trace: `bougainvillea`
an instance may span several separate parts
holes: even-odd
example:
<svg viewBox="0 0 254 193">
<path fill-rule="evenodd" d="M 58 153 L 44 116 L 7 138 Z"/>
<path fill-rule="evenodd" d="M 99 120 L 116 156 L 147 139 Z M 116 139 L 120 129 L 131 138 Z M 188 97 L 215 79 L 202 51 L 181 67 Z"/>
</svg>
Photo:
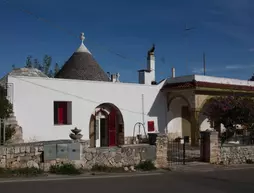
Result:
<svg viewBox="0 0 254 193">
<path fill-rule="evenodd" d="M 224 128 L 232 128 L 236 125 L 238 124 L 246 126 L 248 128 L 252 128 L 254 123 L 254 102 L 253 98 L 248 97 L 234 96 L 222 96 L 218 97 L 215 97 L 208 100 L 204 110 L 204 115 L 208 118 L 209 122 L 223 123 L 222 124 L 226 127 Z"/>
</svg>

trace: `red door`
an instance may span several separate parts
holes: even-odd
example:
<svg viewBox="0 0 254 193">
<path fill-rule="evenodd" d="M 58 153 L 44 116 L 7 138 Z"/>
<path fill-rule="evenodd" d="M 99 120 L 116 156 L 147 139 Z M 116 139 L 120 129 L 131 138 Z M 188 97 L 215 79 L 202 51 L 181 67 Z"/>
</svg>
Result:
<svg viewBox="0 0 254 193">
<path fill-rule="evenodd" d="M 109 146 L 116 146 L 116 111 L 114 109 L 110 112 L 109 116 L 108 127 L 108 132 L 109 140 L 108 142 Z"/>
</svg>

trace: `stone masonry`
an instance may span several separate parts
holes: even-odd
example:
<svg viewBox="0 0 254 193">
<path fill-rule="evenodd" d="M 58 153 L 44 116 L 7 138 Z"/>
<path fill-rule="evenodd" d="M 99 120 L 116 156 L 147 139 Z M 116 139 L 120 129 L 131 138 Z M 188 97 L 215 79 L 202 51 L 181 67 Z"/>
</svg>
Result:
<svg viewBox="0 0 254 193">
<path fill-rule="evenodd" d="M 254 160 L 254 146 L 250 146 L 235 144 L 225 144 L 221 145 L 219 140 L 218 133 L 216 132 L 211 132 L 210 139 L 210 163 L 217 164 L 229 165 L 232 164 L 244 164 L 248 162 L 253 162 Z"/>
<path fill-rule="evenodd" d="M 220 152 L 220 146 L 219 148 L 220 144 L 218 134 L 218 132 L 214 131 L 213 130 L 210 134 L 210 163 L 215 164 L 219 162 Z"/>
<path fill-rule="evenodd" d="M 81 159 L 79 160 L 72 161 L 64 159 L 57 159 L 49 161 L 44 161 L 43 156 L 44 144 L 50 142 L 44 142 L 38 143 L 23 144 L 10 146 L 0 146 L 0 167 L 7 168 L 19 168 L 32 167 L 39 168 L 45 171 L 48 171 L 51 165 L 54 165 L 58 163 L 72 163 L 76 165 L 76 167 L 86 169 L 91 169 L 95 165 L 100 165 L 111 167 L 119 167 L 132 166 L 136 165 L 142 161 L 147 160 L 155 161 L 156 155 L 156 147 L 147 144 L 131 145 L 121 147 L 107 148 L 89 148 L 88 143 L 84 142 L 81 143 L 82 146 Z M 58 144 L 65 144 L 71 142 L 63 141 L 59 141 L 55 142 L 51 142 L 51 144 L 57 143 Z"/>
<path fill-rule="evenodd" d="M 158 168 L 164 168 L 164 169 L 169 167 L 168 162 L 168 139 L 167 135 L 160 134 L 157 136 L 156 145 L 156 159 L 155 166 Z"/>
<path fill-rule="evenodd" d="M 230 146 L 225 146 L 221 147 L 220 154 L 220 163 L 225 165 L 236 164 L 243 164 L 249 161 L 254 161 L 254 146 L 239 146 L 234 145 Z"/>
</svg>

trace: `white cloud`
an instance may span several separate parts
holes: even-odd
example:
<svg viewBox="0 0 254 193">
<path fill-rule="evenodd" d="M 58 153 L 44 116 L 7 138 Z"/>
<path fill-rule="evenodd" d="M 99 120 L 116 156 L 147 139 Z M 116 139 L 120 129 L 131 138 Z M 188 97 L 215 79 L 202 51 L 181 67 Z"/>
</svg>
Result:
<svg viewBox="0 0 254 193">
<path fill-rule="evenodd" d="M 224 67 L 226 68 L 224 69 L 229 70 L 235 70 L 242 69 L 246 69 L 254 67 L 254 65 L 228 65 Z"/>
<path fill-rule="evenodd" d="M 228 65 L 224 67 L 226 68 L 225 69 L 231 70 L 238 69 L 242 69 L 243 67 L 244 66 L 236 65 Z"/>
<path fill-rule="evenodd" d="M 194 73 L 195 73 L 199 74 L 204 73 L 204 68 L 195 68 L 191 71 Z M 210 72 L 215 70 L 210 69 L 206 69 L 206 72 Z"/>
<path fill-rule="evenodd" d="M 212 72 L 225 71 L 229 71 L 240 70 L 254 68 L 254 65 L 227 65 L 221 68 L 207 69 L 206 68 L 206 72 Z M 192 73 L 199 74 L 203 73 L 204 72 L 203 68 L 193 68 Z"/>
<path fill-rule="evenodd" d="M 196 68 L 191 71 L 194 73 L 195 73 L 199 74 L 203 72 L 203 68 L 198 68 L 200 69 Z"/>
<path fill-rule="evenodd" d="M 254 52 L 254 48 L 250 48 L 249 51 L 250 52 Z"/>
</svg>

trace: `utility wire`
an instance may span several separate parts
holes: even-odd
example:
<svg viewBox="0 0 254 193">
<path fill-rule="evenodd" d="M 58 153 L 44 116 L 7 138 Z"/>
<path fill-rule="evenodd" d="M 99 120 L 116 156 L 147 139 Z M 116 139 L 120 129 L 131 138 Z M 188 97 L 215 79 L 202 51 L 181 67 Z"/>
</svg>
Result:
<svg viewBox="0 0 254 193">
<path fill-rule="evenodd" d="M 76 38 L 80 38 L 81 37 L 72 31 L 68 30 L 65 28 L 55 24 L 55 23 L 42 17 L 40 17 L 32 12 L 23 8 L 24 7 L 18 6 L 16 4 L 16 6 L 11 3 L 10 0 L 2 0 L 5 2 L 11 6 L 12 6 L 25 13 L 31 16 L 36 18 L 36 19 L 44 22 L 49 24 L 52 27 L 67 33 L 69 35 Z M 123 59 L 128 60 L 137 64 L 144 67 L 147 65 L 142 62 L 142 63 L 136 59 L 129 57 L 122 55 L 124 54 L 117 53 L 110 49 L 95 42 L 91 41 L 92 43 L 98 47 L 99 47 L 107 51 L 112 54 L 117 56 Z M 165 62 L 162 58 L 161 62 L 164 64 L 165 64 Z M 146 56 L 143 57 L 146 59 Z M 161 76 L 161 73 L 160 74 Z"/>
<path fill-rule="evenodd" d="M 47 86 L 42 85 L 26 80 L 23 79 L 15 76 L 14 78 L 18 79 L 24 82 L 35 85 L 36 86 L 41 87 L 45 89 L 60 93 L 62 94 L 71 96 L 87 102 L 93 103 L 99 105 L 105 102 L 101 101 L 103 102 L 100 102 L 89 99 L 85 98 L 81 96 L 76 95 L 66 92 L 52 88 L 51 88 Z M 130 110 L 124 108 L 118 107 L 120 110 L 136 114 L 149 116 L 148 113 L 144 113 Z"/>
<path fill-rule="evenodd" d="M 59 30 L 61 30 L 72 36 L 74 36 L 76 38 L 80 38 L 80 36 L 73 32 L 68 30 L 65 28 L 58 25 L 57 25 L 49 20 L 42 17 L 40 17 L 32 12 L 28 10 L 27 10 L 20 6 L 14 5 L 8 0 L 2 0 L 5 2 L 14 7 L 19 9 L 21 11 L 29 15 L 34 17 L 38 20 L 40 20 L 47 23 L 53 27 Z M 97 43 L 93 42 L 92 43 L 117 56 L 124 59 L 129 60 L 133 62 L 138 63 L 140 66 L 141 64 L 142 63 L 137 60 L 123 55 L 119 53 L 117 53 L 110 49 Z"/>
</svg>

